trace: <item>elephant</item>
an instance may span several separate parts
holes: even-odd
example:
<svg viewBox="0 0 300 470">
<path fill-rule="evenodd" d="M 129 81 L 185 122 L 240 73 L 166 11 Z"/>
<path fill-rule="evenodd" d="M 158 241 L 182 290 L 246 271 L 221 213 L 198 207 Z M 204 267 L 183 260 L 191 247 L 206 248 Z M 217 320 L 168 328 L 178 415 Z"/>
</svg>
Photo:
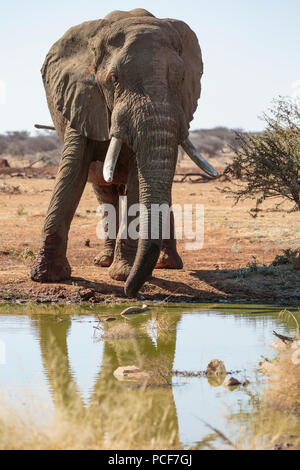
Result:
<svg viewBox="0 0 300 470">
<path fill-rule="evenodd" d="M 115 241 L 107 240 L 100 264 L 109 265 L 111 278 L 125 281 L 125 296 L 135 297 L 156 266 L 161 250 L 166 250 L 162 266 L 181 267 L 181 260 L 176 250 L 176 241 L 172 233 L 168 242 L 163 240 L 161 217 L 159 221 L 158 237 L 145 236 L 151 232 L 151 213 L 153 205 L 171 204 L 171 189 L 180 145 L 195 163 L 214 178 L 218 173 L 194 147 L 188 138 L 188 130 L 200 96 L 203 67 L 201 50 L 195 33 L 182 21 L 170 19 L 158 19 L 144 9 L 136 9 L 128 12 L 114 11 L 101 20 L 88 21 L 71 28 L 52 47 L 47 55 L 41 71 L 48 104 L 55 128 L 63 144 L 62 156 L 42 233 L 42 246 L 31 270 L 31 279 L 38 282 L 54 282 L 70 278 L 71 270 L 66 255 L 69 228 L 88 178 L 92 182 L 98 199 L 100 203 L 111 201 L 116 207 L 119 191 L 125 184 L 128 206 L 138 203 L 147 210 L 140 212 L 138 240 L 121 238 L 119 233 Z M 171 215 L 170 226 L 175 226 Z M 131 219 L 128 211 L 128 224 Z"/>
</svg>

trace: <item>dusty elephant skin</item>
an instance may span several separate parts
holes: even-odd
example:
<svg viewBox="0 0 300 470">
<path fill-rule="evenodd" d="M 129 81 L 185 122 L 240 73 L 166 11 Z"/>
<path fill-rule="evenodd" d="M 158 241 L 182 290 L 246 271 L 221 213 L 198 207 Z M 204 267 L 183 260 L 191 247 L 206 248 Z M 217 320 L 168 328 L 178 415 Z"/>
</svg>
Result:
<svg viewBox="0 0 300 470">
<path fill-rule="evenodd" d="M 44 245 L 37 257 L 35 265 L 32 269 L 31 274 L 32 278 L 38 278 L 42 282 L 61 280 L 69 279 L 71 275 L 71 270 L 70 266 L 66 257 L 59 257 L 57 253 L 57 248 L 61 243 L 59 235 L 55 234 L 50 235 L 46 236 Z"/>
<path fill-rule="evenodd" d="M 120 188 L 125 185 L 129 205 L 139 202 L 144 204 L 148 210 L 148 215 L 140 218 L 140 233 L 151 233 L 151 204 L 171 204 L 171 188 L 177 160 L 178 145 L 184 145 L 188 136 L 188 129 L 200 95 L 200 84 L 203 68 L 200 48 L 196 36 L 186 24 L 178 20 L 158 19 L 142 8 L 127 12 L 114 11 L 104 19 L 86 22 L 72 28 L 50 49 L 43 66 L 42 74 L 49 107 L 56 130 L 64 145 L 62 157 L 54 189 L 43 228 L 43 245 L 31 273 L 31 279 L 41 282 L 62 280 L 70 276 L 70 268 L 66 255 L 69 228 L 87 180 L 92 182 L 99 203 L 110 202 L 117 208 Z M 171 240 L 162 240 L 161 226 L 158 239 L 120 240 L 107 240 L 102 254 L 96 257 L 96 263 L 102 266 L 110 266 L 110 274 L 113 279 L 126 280 L 125 292 L 130 298 L 135 296 L 158 262 L 158 267 L 181 268 L 182 262 L 176 250 L 176 242 L 171 232 Z M 112 176 L 108 183 L 96 170 L 104 166 Z"/>
</svg>

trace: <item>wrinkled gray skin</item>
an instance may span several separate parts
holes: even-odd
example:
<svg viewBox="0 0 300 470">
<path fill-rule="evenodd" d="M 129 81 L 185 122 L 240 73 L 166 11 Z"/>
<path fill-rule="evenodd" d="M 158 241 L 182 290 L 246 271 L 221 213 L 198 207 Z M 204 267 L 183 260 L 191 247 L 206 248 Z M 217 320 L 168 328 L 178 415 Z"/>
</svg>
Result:
<svg viewBox="0 0 300 470">
<path fill-rule="evenodd" d="M 145 10 L 138 9 L 128 12 L 112 12 L 103 20 L 90 21 L 70 29 L 50 50 L 43 66 L 42 73 L 49 107 L 55 127 L 64 144 L 63 153 L 43 230 L 43 245 L 31 273 L 31 278 L 38 282 L 56 281 L 69 278 L 71 273 L 66 253 L 69 228 L 86 183 L 91 165 L 89 180 L 93 182 L 99 202 L 115 199 L 121 184 L 126 184 L 128 206 L 139 201 L 148 208 L 148 217 L 140 217 L 140 233 L 151 232 L 151 204 L 170 204 L 172 183 L 176 165 L 178 146 L 188 137 L 188 129 L 200 95 L 200 81 L 203 69 L 200 49 L 196 36 L 186 24 L 180 21 L 168 19 L 158 19 Z M 160 239 L 139 239 L 137 249 L 134 240 L 117 240 L 113 262 L 110 271 L 113 278 L 126 280 L 125 291 L 127 296 L 134 297 L 151 274 L 158 260 L 163 243 L 160 229 Z M 112 186 L 105 186 L 100 173 L 111 137 L 121 138 L 123 142 Z M 180 267 L 181 261 L 176 252 L 175 240 L 170 240 L 169 247 L 174 256 L 174 267 Z"/>
</svg>

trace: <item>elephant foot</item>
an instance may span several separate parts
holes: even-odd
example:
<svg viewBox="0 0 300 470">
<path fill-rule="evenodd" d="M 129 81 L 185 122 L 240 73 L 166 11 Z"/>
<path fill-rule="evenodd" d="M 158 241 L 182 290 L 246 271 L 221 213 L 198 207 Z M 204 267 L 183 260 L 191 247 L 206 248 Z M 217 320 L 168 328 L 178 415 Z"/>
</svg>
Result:
<svg viewBox="0 0 300 470">
<path fill-rule="evenodd" d="M 49 260 L 44 253 L 42 249 L 37 257 L 34 265 L 31 270 L 31 280 L 38 282 L 55 282 L 69 279 L 71 275 L 71 268 L 67 259 L 56 261 Z"/>
<path fill-rule="evenodd" d="M 119 281 L 125 281 L 128 277 L 131 270 L 131 266 L 129 265 L 127 261 L 121 259 L 119 260 L 115 260 L 112 264 L 109 271 L 109 274 L 112 279 Z"/>
<path fill-rule="evenodd" d="M 106 239 L 104 246 L 102 250 L 94 259 L 94 264 L 97 266 L 106 267 L 110 267 L 113 262 L 114 258 L 115 246 L 115 240 L 112 240 L 108 239 L 107 241 Z"/>
<path fill-rule="evenodd" d="M 102 253 L 101 253 L 95 257 L 94 260 L 94 264 L 97 266 L 105 267 L 109 267 L 112 265 L 114 257 L 114 254 L 110 255 Z"/>
<path fill-rule="evenodd" d="M 182 269 L 183 267 L 183 263 L 181 258 L 176 250 L 166 249 L 168 248 L 162 248 L 159 258 L 155 267 L 155 269 Z"/>
<path fill-rule="evenodd" d="M 61 242 L 60 237 L 56 234 L 52 234 L 47 236 L 44 242 L 44 245 L 40 251 L 31 270 L 30 276 L 33 281 L 40 282 L 54 282 L 69 279 L 71 275 L 71 268 L 67 259 L 64 255 L 60 256 L 58 255 L 57 248 Z"/>
</svg>

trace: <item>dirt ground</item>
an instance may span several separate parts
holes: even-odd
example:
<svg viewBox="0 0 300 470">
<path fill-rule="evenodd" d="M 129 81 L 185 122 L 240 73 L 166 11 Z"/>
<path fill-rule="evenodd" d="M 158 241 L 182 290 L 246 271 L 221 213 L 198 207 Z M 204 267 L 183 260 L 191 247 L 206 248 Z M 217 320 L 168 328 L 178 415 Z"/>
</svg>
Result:
<svg viewBox="0 0 300 470">
<path fill-rule="evenodd" d="M 287 211 L 292 208 L 287 205 L 282 209 L 274 211 L 274 201 L 266 203 L 255 219 L 248 213 L 255 201 L 249 201 L 233 206 L 233 200 L 217 189 L 232 183 L 217 181 L 198 183 L 173 183 L 173 203 L 204 204 L 205 220 L 204 245 L 201 250 L 193 251 L 187 250 L 184 240 L 178 242 L 178 250 L 183 258 L 184 270 L 155 270 L 152 279 L 145 284 L 140 292 L 139 300 L 191 301 L 272 302 L 299 305 L 300 295 L 300 274 L 292 269 L 292 264 L 257 270 L 255 266 L 269 265 L 283 249 L 299 247 L 300 213 Z M 72 277 L 70 281 L 48 284 L 41 284 L 31 281 L 28 274 L 31 265 L 40 245 L 40 234 L 54 182 L 52 169 L 39 175 L 8 170 L 0 175 L 0 301 L 22 301 L 29 299 L 40 301 L 73 302 L 96 302 L 127 301 L 123 292 L 123 283 L 110 279 L 107 268 L 94 267 L 93 259 L 101 250 L 103 242 L 96 237 L 96 226 L 100 219 L 96 216 L 97 203 L 91 185 L 87 185 L 71 227 L 69 238 L 68 258 L 72 268 Z M 85 245 L 86 239 L 90 239 L 90 247 Z M 252 268 L 245 269 L 250 262 Z"/>
</svg>

